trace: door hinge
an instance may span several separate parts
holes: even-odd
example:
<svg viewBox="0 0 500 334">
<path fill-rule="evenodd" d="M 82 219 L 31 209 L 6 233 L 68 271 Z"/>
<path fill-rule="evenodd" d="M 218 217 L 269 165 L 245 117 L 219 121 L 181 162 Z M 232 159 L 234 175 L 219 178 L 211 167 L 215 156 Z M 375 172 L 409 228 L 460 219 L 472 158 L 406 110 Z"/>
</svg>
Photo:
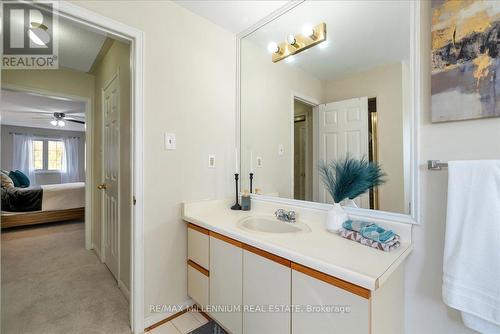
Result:
<svg viewBox="0 0 500 334">
<path fill-rule="evenodd" d="M 137 197 L 133 196 L 133 205 L 136 205 L 137 200 L 136 202 L 136 198 Z"/>
</svg>

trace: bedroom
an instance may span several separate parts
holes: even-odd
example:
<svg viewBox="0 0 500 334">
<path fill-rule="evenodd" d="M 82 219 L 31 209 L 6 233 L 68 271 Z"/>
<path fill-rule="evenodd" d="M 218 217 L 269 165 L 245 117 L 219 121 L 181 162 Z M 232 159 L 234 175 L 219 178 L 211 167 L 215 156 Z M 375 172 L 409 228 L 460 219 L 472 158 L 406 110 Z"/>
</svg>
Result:
<svg viewBox="0 0 500 334">
<path fill-rule="evenodd" d="M 1 219 L 2 287 L 2 333 L 38 333 L 42 329 L 50 334 L 76 325 L 83 313 L 89 315 L 84 324 L 89 332 L 120 332 L 130 329 L 130 218 L 132 207 L 130 154 L 131 150 L 130 127 L 130 44 L 107 32 L 95 30 L 58 16 L 58 45 L 59 67 L 55 69 L 2 69 L 1 103 L 1 153 L 0 157 L 2 205 Z M 61 305 L 70 305 L 79 299 L 78 313 L 71 312 L 70 307 L 62 312 Z M 112 316 L 114 320 L 110 322 L 103 318 Z"/>
</svg>

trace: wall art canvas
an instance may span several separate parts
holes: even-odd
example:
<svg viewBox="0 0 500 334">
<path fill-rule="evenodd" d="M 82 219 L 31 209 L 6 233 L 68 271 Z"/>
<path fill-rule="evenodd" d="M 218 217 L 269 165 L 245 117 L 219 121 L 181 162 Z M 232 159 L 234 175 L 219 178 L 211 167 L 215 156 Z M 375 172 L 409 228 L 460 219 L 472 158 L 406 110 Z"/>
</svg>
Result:
<svg viewBox="0 0 500 334">
<path fill-rule="evenodd" d="M 494 117 L 500 117 L 500 78 L 499 38 L 500 30 L 500 0 L 432 0 L 432 57 L 431 96 L 432 122 L 442 122 Z"/>
</svg>

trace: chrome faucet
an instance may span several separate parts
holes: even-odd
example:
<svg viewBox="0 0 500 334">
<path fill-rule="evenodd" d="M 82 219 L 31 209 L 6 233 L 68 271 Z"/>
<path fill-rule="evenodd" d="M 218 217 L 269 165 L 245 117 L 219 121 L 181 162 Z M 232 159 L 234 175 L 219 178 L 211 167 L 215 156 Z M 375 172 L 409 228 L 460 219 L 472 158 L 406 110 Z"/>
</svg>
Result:
<svg viewBox="0 0 500 334">
<path fill-rule="evenodd" d="M 295 211 L 286 211 L 283 209 L 279 209 L 275 211 L 275 215 L 278 220 L 285 222 L 291 223 L 295 223 L 296 219 L 296 215 Z"/>
</svg>

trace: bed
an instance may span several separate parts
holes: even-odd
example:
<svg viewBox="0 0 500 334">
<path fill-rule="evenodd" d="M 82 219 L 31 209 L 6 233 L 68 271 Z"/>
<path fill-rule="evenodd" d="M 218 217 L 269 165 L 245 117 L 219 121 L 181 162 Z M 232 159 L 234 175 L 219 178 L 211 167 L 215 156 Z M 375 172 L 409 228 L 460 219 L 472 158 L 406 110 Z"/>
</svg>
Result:
<svg viewBox="0 0 500 334">
<path fill-rule="evenodd" d="M 6 189 L 2 188 L 2 197 L 1 228 L 48 223 L 78 219 L 83 219 L 85 210 L 85 183 L 81 182 L 71 183 L 48 185 L 26 188 L 10 188 Z"/>
</svg>

